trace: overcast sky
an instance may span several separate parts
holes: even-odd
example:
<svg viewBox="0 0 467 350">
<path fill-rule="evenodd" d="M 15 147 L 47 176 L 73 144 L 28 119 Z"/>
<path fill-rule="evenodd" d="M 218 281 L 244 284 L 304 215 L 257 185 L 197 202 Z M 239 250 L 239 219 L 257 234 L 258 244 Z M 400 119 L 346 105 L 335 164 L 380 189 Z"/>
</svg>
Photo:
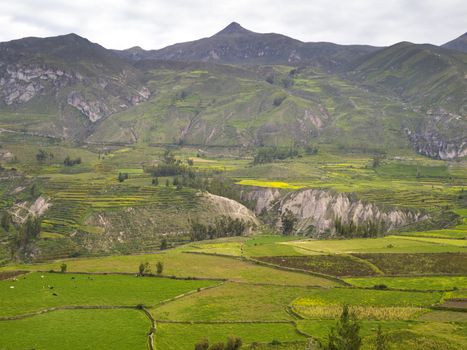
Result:
<svg viewBox="0 0 467 350">
<path fill-rule="evenodd" d="M 441 44 L 467 32 L 467 0 L 461 0 L 255 0 L 213 1 L 207 0 L 0 0 L 0 42 L 28 36 L 53 36 L 74 32 L 108 48 L 122 49 L 138 45 L 146 49 L 156 49 L 175 43 L 211 36 L 233 21 L 239 22 L 243 27 L 258 32 L 274 32 L 284 34 L 303 41 L 328 41 L 343 44 L 357 44 L 388 45 L 401 41 Z"/>
</svg>

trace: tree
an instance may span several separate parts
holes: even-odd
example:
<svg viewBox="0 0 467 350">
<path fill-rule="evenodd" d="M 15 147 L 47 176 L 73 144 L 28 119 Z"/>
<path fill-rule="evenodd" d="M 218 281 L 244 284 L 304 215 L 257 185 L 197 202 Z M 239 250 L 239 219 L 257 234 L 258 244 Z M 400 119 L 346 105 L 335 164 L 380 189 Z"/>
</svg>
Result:
<svg viewBox="0 0 467 350">
<path fill-rule="evenodd" d="M 158 186 L 159 184 L 158 178 L 156 177 L 155 176 L 152 180 L 152 185 Z"/>
<path fill-rule="evenodd" d="M 193 159 L 187 159 L 187 163 L 189 166 L 193 166 L 194 164 L 194 163 Z"/>
<path fill-rule="evenodd" d="M 383 333 L 381 325 L 379 323 L 375 340 L 376 350 L 388 350 L 389 348 L 387 340 L 387 335 Z"/>
<path fill-rule="evenodd" d="M 208 350 L 209 348 L 209 341 L 205 338 L 203 339 L 202 339 L 196 343 L 194 349 L 197 350 Z"/>
<path fill-rule="evenodd" d="M 79 157 L 75 159 L 71 159 L 70 156 L 67 156 L 64 160 L 64 162 L 63 162 L 65 166 L 73 166 L 79 164 L 81 164 L 81 158 Z"/>
<path fill-rule="evenodd" d="M 242 345 L 242 341 L 240 337 L 237 337 L 232 336 L 228 337 L 225 348 L 227 350 L 236 350 L 240 349 Z"/>
<path fill-rule="evenodd" d="M 119 182 L 123 182 L 124 180 L 128 179 L 128 174 L 126 173 L 122 173 L 120 172 L 118 176 L 118 180 Z"/>
<path fill-rule="evenodd" d="M 297 219 L 293 213 L 288 209 L 286 209 L 284 213 L 281 215 L 282 229 L 284 235 L 289 235 L 293 233 L 294 227 L 297 220 Z"/>
<path fill-rule="evenodd" d="M 158 275 L 161 275 L 163 271 L 164 267 L 164 266 L 163 262 L 159 261 L 158 261 L 156 265 L 156 271 Z"/>
<path fill-rule="evenodd" d="M 336 328 L 332 328 L 330 333 L 328 336 L 328 346 L 324 349 L 331 350 L 356 350 L 360 349 L 362 341 L 359 333 L 360 329 L 360 325 L 356 318 L 354 314 L 350 314 L 348 305 L 344 305 L 342 313 L 340 319 L 337 323 Z"/>
<path fill-rule="evenodd" d="M 2 215 L 0 222 L 0 226 L 6 231 L 8 232 L 10 228 L 11 220 L 11 216 L 6 210 Z"/>
<path fill-rule="evenodd" d="M 60 269 L 61 273 L 66 273 L 67 269 L 67 265 L 66 263 L 62 263 L 60 266 Z"/>
<path fill-rule="evenodd" d="M 139 275 L 142 276 L 144 275 L 144 271 L 145 267 L 144 263 L 141 262 L 139 266 L 138 272 L 139 270 Z"/>
<path fill-rule="evenodd" d="M 36 155 L 36 160 L 41 163 L 47 160 L 48 159 L 53 159 L 54 157 L 55 156 L 51 153 L 48 153 L 48 152 L 42 149 L 39 149 L 38 153 Z"/>
<path fill-rule="evenodd" d="M 168 243 L 166 238 L 163 238 L 160 245 L 160 250 L 166 250 L 168 247 Z"/>
<path fill-rule="evenodd" d="M 169 179 L 166 179 L 165 186 L 168 187 L 170 186 L 170 182 Z"/>
<path fill-rule="evenodd" d="M 149 274 L 151 271 L 150 264 L 147 262 L 143 263 L 142 261 L 139 266 L 139 274 L 140 276 L 144 276 L 145 274 Z"/>
</svg>

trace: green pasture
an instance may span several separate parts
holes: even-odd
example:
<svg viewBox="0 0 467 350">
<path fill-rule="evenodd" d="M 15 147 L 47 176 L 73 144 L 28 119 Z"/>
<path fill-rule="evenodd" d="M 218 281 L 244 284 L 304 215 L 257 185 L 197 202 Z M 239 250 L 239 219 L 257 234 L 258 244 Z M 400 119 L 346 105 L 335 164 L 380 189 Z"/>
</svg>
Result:
<svg viewBox="0 0 467 350">
<path fill-rule="evenodd" d="M 168 276 L 189 277 L 199 277 L 225 279 L 242 282 L 250 282 L 272 284 L 277 284 L 333 286 L 337 283 L 327 279 L 304 274 L 280 270 L 250 263 L 235 258 L 185 253 L 181 252 L 182 248 L 155 254 L 129 255 L 91 258 L 71 259 L 64 260 L 67 264 L 69 272 L 122 272 L 137 273 L 139 264 L 146 261 L 154 268 L 159 260 L 164 263 L 164 275 Z M 13 265 L 0 268 L 0 270 L 48 270 L 52 269 L 59 270 L 61 261 L 29 265 Z"/>
<path fill-rule="evenodd" d="M 257 342 L 269 343 L 275 340 L 282 342 L 305 341 L 306 337 L 298 333 L 292 323 L 237 323 L 211 324 L 195 323 L 191 324 L 175 323 L 165 323 L 159 322 L 156 334 L 156 343 L 157 349 L 164 350 L 186 350 L 194 348 L 194 344 L 206 337 L 211 343 L 220 342 L 225 342 L 228 336 L 237 336 L 241 338 L 245 346 Z"/>
<path fill-rule="evenodd" d="M 163 301 L 188 292 L 215 285 L 219 282 L 212 281 L 178 280 L 163 278 L 157 278 L 116 275 L 99 275 L 44 273 L 37 272 L 18 276 L 16 279 L 4 280 L 0 281 L 0 316 L 9 316 L 29 313 L 52 307 L 84 305 L 82 306 L 135 306 L 140 304 L 147 305 L 156 305 Z"/>
<path fill-rule="evenodd" d="M 456 252 L 467 252 L 467 248 L 463 240 L 438 239 L 432 238 L 414 238 L 402 236 L 387 236 L 382 238 L 366 239 L 325 240 L 308 240 L 287 242 L 281 243 L 308 251 L 312 254 L 321 253 L 329 254 L 330 253 L 425 253 Z"/>
<path fill-rule="evenodd" d="M 61 310 L 17 320 L 5 321 L 0 321 L 0 348 L 5 350 L 34 349 L 60 350 L 65 349 L 85 349 L 90 350 L 99 349 L 103 350 L 112 349 L 118 349 L 139 350 L 148 349 L 148 339 L 147 334 L 151 326 L 149 320 L 141 311 L 131 310 L 113 309 L 115 310 Z"/>
<path fill-rule="evenodd" d="M 151 312 L 156 319 L 183 321 L 221 321 L 225 320 L 230 321 L 266 321 L 275 321 L 292 320 L 291 316 L 286 309 L 289 304 L 295 299 L 299 297 L 313 297 L 316 293 L 316 289 L 303 287 L 262 285 L 235 283 L 226 283 L 224 285 L 197 293 L 197 295 L 192 295 L 152 309 Z"/>
<path fill-rule="evenodd" d="M 463 276 L 431 276 L 429 277 L 381 277 L 359 278 L 345 278 L 345 281 L 355 286 L 360 287 L 370 288 L 376 285 L 385 285 L 389 288 L 397 289 L 418 290 L 449 290 L 457 288 L 458 289 L 467 289 L 467 277 Z"/>
</svg>

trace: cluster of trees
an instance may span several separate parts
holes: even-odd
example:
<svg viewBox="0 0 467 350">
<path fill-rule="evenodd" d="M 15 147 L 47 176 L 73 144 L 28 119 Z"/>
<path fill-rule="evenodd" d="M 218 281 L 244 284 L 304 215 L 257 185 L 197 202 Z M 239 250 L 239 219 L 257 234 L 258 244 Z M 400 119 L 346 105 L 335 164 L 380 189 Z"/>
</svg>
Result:
<svg viewBox="0 0 467 350">
<path fill-rule="evenodd" d="M 253 160 L 253 164 L 261 164 L 273 162 L 275 160 L 283 160 L 289 158 L 294 158 L 299 156 L 299 149 L 295 147 L 288 148 L 284 147 L 279 147 L 273 146 L 275 147 L 261 147 L 257 149 Z"/>
<path fill-rule="evenodd" d="M 36 155 L 36 160 L 41 163 L 47 160 L 51 159 L 55 158 L 54 157 L 53 153 L 45 151 L 46 150 L 40 149 Z"/>
<path fill-rule="evenodd" d="M 355 224 L 352 219 L 347 223 L 343 222 L 341 218 L 335 218 L 334 225 L 335 231 L 337 236 L 347 238 L 357 237 L 368 238 L 372 238 L 377 237 L 380 233 L 384 232 L 384 222 L 380 221 L 376 221 L 370 220 L 366 221 L 359 225 Z"/>
<path fill-rule="evenodd" d="M 145 168 L 144 170 L 149 173 L 151 173 L 153 177 L 168 176 L 175 176 L 180 175 L 193 176 L 194 174 L 193 170 L 189 167 L 193 165 L 193 160 L 190 160 L 187 162 L 188 166 L 187 166 L 180 160 L 175 157 L 173 153 L 170 149 L 166 149 L 163 156 L 163 162 L 157 165 Z"/>
<path fill-rule="evenodd" d="M 386 155 L 384 154 L 375 154 L 372 159 L 372 163 L 371 164 L 374 169 L 379 167 L 384 159 L 385 159 Z"/>
<path fill-rule="evenodd" d="M 15 245 L 18 250 L 26 248 L 29 244 L 32 241 L 38 237 L 40 233 L 41 229 L 41 220 L 37 216 L 29 215 L 25 222 L 20 226 L 18 230 L 14 241 Z"/>
<path fill-rule="evenodd" d="M 241 348 L 242 344 L 242 340 L 240 337 L 230 336 L 225 343 L 222 342 L 211 344 L 211 346 L 207 338 L 201 340 L 195 344 L 194 349 L 197 350 L 238 350 Z"/>
<path fill-rule="evenodd" d="M 138 269 L 138 275 L 140 276 L 149 275 L 152 273 L 152 269 L 149 262 L 141 262 Z M 156 264 L 156 271 L 157 275 L 161 275 L 164 269 L 164 265 L 163 262 L 159 261 Z"/>
<path fill-rule="evenodd" d="M 249 224 L 242 220 L 237 218 L 233 219 L 227 216 L 223 216 L 216 219 L 214 224 L 203 224 L 196 220 L 190 220 L 191 230 L 190 229 L 191 241 L 198 241 L 207 239 L 211 239 L 223 237 L 240 236 L 249 228 Z"/>
<path fill-rule="evenodd" d="M 5 230 L 3 231 L 9 232 L 12 221 L 11 215 L 6 211 L 4 212 L 3 212 L 1 217 L 0 220 L 0 226 Z"/>
<path fill-rule="evenodd" d="M 82 163 L 80 162 L 82 162 L 80 157 L 73 159 L 70 158 L 70 156 L 68 156 L 64 159 L 63 164 L 66 166 L 72 166 L 77 165 Z"/>
</svg>

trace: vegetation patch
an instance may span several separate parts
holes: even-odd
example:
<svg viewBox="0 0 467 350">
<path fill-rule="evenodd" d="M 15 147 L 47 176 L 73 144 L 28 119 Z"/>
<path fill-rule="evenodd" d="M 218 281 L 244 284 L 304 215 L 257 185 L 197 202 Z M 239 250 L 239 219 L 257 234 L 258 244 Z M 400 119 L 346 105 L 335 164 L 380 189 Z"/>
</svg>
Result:
<svg viewBox="0 0 467 350">
<path fill-rule="evenodd" d="M 286 256 L 264 257 L 259 257 L 256 259 L 266 262 L 282 266 L 300 269 L 336 276 L 366 276 L 377 275 L 377 273 L 367 262 L 345 255 L 313 255 L 311 256 Z"/>
<path fill-rule="evenodd" d="M 467 275 L 467 264 L 465 264 L 467 257 L 467 253 L 453 253 L 439 253 L 433 254 L 419 253 L 415 254 L 411 253 L 403 254 L 354 254 L 358 257 L 369 261 L 383 271 L 386 275 L 415 275 L 419 274 L 423 275 L 438 274 L 456 274 Z"/>
<path fill-rule="evenodd" d="M 156 305 L 162 301 L 187 292 L 214 285 L 219 282 L 211 281 L 183 280 L 115 275 L 95 275 L 60 273 L 32 273 L 20 276 L 15 280 L 6 280 L 0 281 L 0 316 L 10 316 L 24 314 L 52 307 L 83 305 L 92 306 L 119 306 Z"/>
<path fill-rule="evenodd" d="M 57 350 L 68 349 L 72 350 L 85 349 L 99 349 L 104 350 L 111 349 L 146 350 L 148 342 L 147 334 L 151 326 L 149 320 L 141 311 L 133 310 L 60 310 L 22 319 L 7 321 L 0 321 L 0 349 L 44 349 Z"/>
<path fill-rule="evenodd" d="M 467 289 L 467 277 L 461 276 L 429 276 L 425 277 L 382 277 L 360 278 L 346 278 L 345 281 L 355 286 L 369 288 L 385 285 L 387 288 L 413 290 L 442 290 L 463 289 Z"/>
<path fill-rule="evenodd" d="M 353 306 L 349 308 L 351 312 L 353 312 L 358 319 L 363 319 L 367 320 L 371 319 L 376 320 L 414 320 L 421 314 L 427 310 L 425 310 L 419 307 L 387 307 L 365 306 Z M 309 319 L 337 319 L 342 311 L 342 306 L 333 305 L 327 306 L 319 306 L 307 305 L 300 300 L 293 304 L 293 311 L 295 312 L 304 318 Z"/>
<path fill-rule="evenodd" d="M 295 299 L 299 297 L 312 297 L 315 293 L 316 289 L 309 288 L 288 286 L 256 285 L 233 283 L 226 283 L 221 286 L 205 290 L 200 293 L 183 298 L 156 308 L 151 311 L 156 319 L 184 321 L 258 321 L 264 320 L 275 321 L 292 320 L 291 315 L 287 311 L 287 306 Z"/>
<path fill-rule="evenodd" d="M 156 345 L 158 350 L 184 350 L 194 348 L 194 344 L 205 338 L 208 339 L 209 343 L 225 342 L 228 336 L 235 336 L 240 337 L 245 345 L 249 345 L 256 342 L 260 343 L 283 342 L 306 341 L 305 337 L 297 332 L 293 324 L 289 323 L 239 323 L 209 324 L 197 323 L 187 324 L 158 322 L 156 334 Z"/>
<path fill-rule="evenodd" d="M 234 258 L 187 253 L 183 253 L 183 247 L 157 254 L 152 254 L 113 256 L 93 258 L 86 258 L 65 260 L 69 272 L 116 272 L 137 273 L 141 262 L 147 262 L 154 267 L 160 260 L 164 265 L 164 275 L 188 278 L 193 277 L 220 279 L 228 279 L 233 281 L 272 284 L 285 284 L 311 286 L 333 286 L 337 284 L 331 280 L 301 273 L 291 272 L 258 265 L 243 261 Z M 13 265 L 2 268 L 0 270 L 47 270 L 54 269 L 59 272 L 61 261 L 51 263 L 24 265 Z"/>
</svg>

